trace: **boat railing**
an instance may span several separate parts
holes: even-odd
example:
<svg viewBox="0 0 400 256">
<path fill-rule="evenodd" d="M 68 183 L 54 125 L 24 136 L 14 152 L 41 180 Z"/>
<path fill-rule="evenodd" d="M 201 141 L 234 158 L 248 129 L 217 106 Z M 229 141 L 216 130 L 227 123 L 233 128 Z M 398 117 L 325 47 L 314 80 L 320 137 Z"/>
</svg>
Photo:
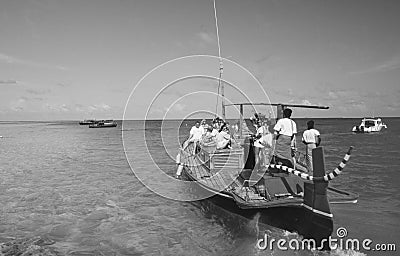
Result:
<svg viewBox="0 0 400 256">
<path fill-rule="evenodd" d="M 243 156 L 244 158 L 244 148 L 220 149 L 210 149 L 206 147 L 204 149 L 203 146 L 198 154 L 198 158 L 203 162 L 201 163 L 208 167 L 212 171 L 218 171 L 224 168 L 229 168 L 237 170 L 238 169 L 242 169 L 244 165 Z"/>
<path fill-rule="evenodd" d="M 306 154 L 302 152 L 296 150 L 294 153 L 294 158 L 296 161 L 296 163 L 302 166 L 307 168 L 307 163 Z"/>
</svg>

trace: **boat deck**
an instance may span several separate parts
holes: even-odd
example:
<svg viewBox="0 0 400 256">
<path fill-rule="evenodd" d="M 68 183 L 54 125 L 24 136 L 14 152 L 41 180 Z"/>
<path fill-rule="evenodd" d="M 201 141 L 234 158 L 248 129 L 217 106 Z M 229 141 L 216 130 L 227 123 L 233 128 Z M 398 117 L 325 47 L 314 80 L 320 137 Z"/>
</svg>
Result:
<svg viewBox="0 0 400 256">
<path fill-rule="evenodd" d="M 201 152 L 194 155 L 193 150 L 194 144 L 190 144 L 182 153 L 183 163 L 186 166 L 185 170 L 192 180 L 194 180 L 207 189 L 217 193 L 222 192 L 225 196 L 232 197 L 241 208 L 263 208 L 283 206 L 300 206 L 304 201 L 305 183 L 313 183 L 310 181 L 302 180 L 300 177 L 280 172 L 269 172 L 267 168 L 264 168 L 255 172 L 249 169 L 243 169 L 243 164 L 238 157 L 243 153 L 242 149 L 220 150 L 210 153 Z M 334 188 L 328 186 L 327 190 L 328 198 L 331 203 L 353 203 L 357 201 L 357 195 Z M 255 182 L 251 182 L 254 178 Z"/>
<path fill-rule="evenodd" d="M 213 189 L 218 191 L 222 191 L 226 189 L 232 185 L 232 183 L 237 182 L 237 178 L 239 174 L 240 169 L 225 171 L 222 170 L 218 171 L 206 168 L 197 156 L 190 156 L 186 158 L 185 166 L 191 167 L 187 169 L 191 175 L 199 182 Z"/>
<path fill-rule="evenodd" d="M 244 178 L 242 173 L 252 173 L 252 170 L 245 170 L 241 168 L 242 164 L 236 160 L 235 156 L 237 156 L 238 152 L 226 150 L 226 151 L 221 150 L 212 164 L 213 168 L 209 168 L 202 158 L 199 154 L 195 155 L 188 153 L 193 151 L 193 143 L 185 150 L 184 163 L 187 167 L 186 170 L 193 180 L 210 189 L 217 193 L 223 191 L 234 198 L 236 202 L 243 205 L 247 202 L 257 207 L 272 207 L 283 204 L 298 205 L 302 204 L 302 196 L 303 188 L 299 191 L 295 189 L 297 184 L 298 178 L 287 175 L 282 173 L 273 175 L 269 174 L 263 174 L 267 171 L 265 169 L 258 175 L 257 180 L 263 177 L 264 179 L 262 183 L 268 186 L 263 186 L 262 192 L 257 189 L 258 186 L 250 186 L 249 183 L 252 178 L 248 177 Z M 267 191 L 271 189 L 271 194 Z M 265 191 L 267 193 L 261 193 Z"/>
</svg>

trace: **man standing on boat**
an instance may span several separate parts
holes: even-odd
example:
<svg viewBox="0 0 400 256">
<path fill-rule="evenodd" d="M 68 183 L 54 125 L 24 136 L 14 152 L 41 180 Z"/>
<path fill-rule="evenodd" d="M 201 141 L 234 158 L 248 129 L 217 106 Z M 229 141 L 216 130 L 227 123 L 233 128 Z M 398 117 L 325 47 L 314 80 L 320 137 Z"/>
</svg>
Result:
<svg viewBox="0 0 400 256">
<path fill-rule="evenodd" d="M 295 167 L 294 166 L 292 155 L 292 151 L 296 146 L 296 141 L 295 136 L 297 133 L 297 127 L 295 122 L 291 118 L 292 110 L 286 107 L 283 111 L 283 118 L 278 120 L 274 127 L 276 141 L 274 158 L 276 163 L 280 162 L 284 165 L 291 167 Z"/>
<path fill-rule="evenodd" d="M 312 154 L 312 149 L 313 149 L 319 146 L 320 142 L 321 142 L 320 133 L 318 130 L 314 129 L 314 121 L 310 119 L 307 123 L 307 130 L 303 132 L 302 141 L 306 146 L 306 159 L 307 167 L 309 171 L 313 171 Z"/>
<path fill-rule="evenodd" d="M 204 128 L 201 126 L 199 121 L 196 121 L 194 126 L 192 127 L 190 131 L 190 135 L 188 139 L 188 144 L 191 143 L 195 143 L 193 155 L 194 154 L 196 153 L 197 144 L 202 137 L 202 136 L 204 133 Z"/>
</svg>

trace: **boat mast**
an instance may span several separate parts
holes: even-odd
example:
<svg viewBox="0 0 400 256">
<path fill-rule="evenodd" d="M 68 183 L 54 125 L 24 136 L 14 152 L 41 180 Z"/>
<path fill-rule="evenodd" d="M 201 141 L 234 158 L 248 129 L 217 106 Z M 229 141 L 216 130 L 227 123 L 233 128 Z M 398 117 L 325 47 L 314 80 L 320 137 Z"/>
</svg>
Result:
<svg viewBox="0 0 400 256">
<path fill-rule="evenodd" d="M 216 6 L 216 2 L 217 1 L 213 0 L 214 12 L 215 24 L 216 30 L 216 34 L 218 47 L 219 67 L 219 72 L 218 89 L 218 93 L 219 95 L 219 90 L 221 87 L 221 97 L 222 97 L 221 101 L 222 107 L 222 117 L 224 121 L 226 117 L 225 113 L 224 94 L 224 86 L 221 82 L 223 71 L 223 61 L 221 55 L 221 50 L 219 34 L 218 22 Z M 217 110 L 215 114 L 218 115 Z M 217 105 L 218 107 L 218 103 L 217 101 Z M 219 96 L 218 94 L 218 96 L 217 99 Z"/>
<path fill-rule="evenodd" d="M 222 100 L 221 98 L 222 110 L 222 119 L 225 120 L 226 118 L 225 110 L 224 95 L 224 83 L 221 83 L 221 81 L 223 70 L 223 63 L 221 58 L 220 60 L 220 65 L 219 82 L 219 86 L 221 86 L 221 96 Z"/>
</svg>

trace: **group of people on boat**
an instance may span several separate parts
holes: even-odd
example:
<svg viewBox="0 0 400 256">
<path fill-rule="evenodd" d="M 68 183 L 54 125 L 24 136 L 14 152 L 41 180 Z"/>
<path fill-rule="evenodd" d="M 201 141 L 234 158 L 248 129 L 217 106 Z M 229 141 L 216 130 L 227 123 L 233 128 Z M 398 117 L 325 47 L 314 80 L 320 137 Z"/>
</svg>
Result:
<svg viewBox="0 0 400 256">
<path fill-rule="evenodd" d="M 295 162 L 295 153 L 297 149 L 296 142 L 297 127 L 296 122 L 291 119 L 292 110 L 288 108 L 283 110 L 283 118 L 278 120 L 274 127 L 275 139 L 276 140 L 274 156 L 272 160 L 273 163 L 280 163 L 289 167 L 294 167 L 296 163 Z M 304 131 L 302 135 L 302 141 L 306 146 L 306 160 L 307 168 L 310 172 L 313 170 L 312 157 L 312 149 L 317 148 L 321 142 L 320 132 L 314 128 L 314 121 L 310 119 L 307 123 L 307 130 Z"/>
<path fill-rule="evenodd" d="M 261 118 L 257 113 L 251 120 L 256 129 L 256 133 L 253 138 L 254 144 L 255 164 L 254 169 L 257 169 L 270 163 L 281 164 L 292 168 L 296 165 L 295 153 L 297 149 L 296 140 L 297 130 L 297 126 L 295 121 L 291 119 L 292 110 L 286 107 L 283 111 L 283 118 L 279 119 L 274 126 L 270 118 L 266 119 Z M 235 137 L 231 135 L 229 124 L 217 116 L 209 125 L 205 119 L 201 121 L 196 121 L 190 132 L 189 138 L 184 144 L 184 148 L 191 143 L 194 143 L 193 154 L 195 154 L 199 147 L 207 151 L 211 151 L 230 148 L 236 144 Z M 307 123 L 307 129 L 303 132 L 301 141 L 306 145 L 306 162 L 308 171 L 312 171 L 312 149 L 318 147 L 321 142 L 320 133 L 314 127 L 314 121 L 310 119 Z M 268 155 L 273 157 L 267 159 Z M 235 130 L 235 125 L 231 127 Z"/>
<path fill-rule="evenodd" d="M 257 169 L 267 164 L 266 157 L 269 153 L 268 150 L 273 150 L 273 134 L 270 130 L 271 125 L 270 124 L 270 120 L 263 120 L 261 117 L 260 119 L 258 114 L 254 114 L 254 118 L 251 119 L 256 129 L 256 133 L 254 137 L 254 143 L 255 165 L 254 169 Z"/>
<path fill-rule="evenodd" d="M 251 119 L 257 130 L 254 140 L 255 166 L 254 169 L 257 169 L 268 164 L 266 157 L 270 152 L 266 151 L 273 149 L 273 141 L 275 141 L 275 147 L 272 156 L 271 163 L 280 164 L 290 167 L 294 167 L 296 163 L 295 154 L 297 150 L 296 140 L 297 130 L 297 126 L 295 121 L 291 119 L 292 110 L 288 108 L 283 110 L 283 118 L 279 119 L 273 127 L 272 131 L 269 129 L 272 127 L 272 123 L 270 119 L 262 120 L 257 113 Z M 308 171 L 313 171 L 312 156 L 312 149 L 318 147 L 321 142 L 320 132 L 314 128 L 314 121 L 310 119 L 307 123 L 307 129 L 303 132 L 301 140 L 306 146 L 305 158 Z"/>
<path fill-rule="evenodd" d="M 200 122 L 196 121 L 194 126 L 191 128 L 189 137 L 186 144 L 187 145 L 190 143 L 195 143 L 194 154 L 198 145 L 205 149 L 222 149 L 231 148 L 232 144 L 234 140 L 233 136 L 231 136 L 228 123 L 218 117 L 216 117 L 211 124 L 207 124 L 206 120 L 204 119 Z"/>
</svg>

